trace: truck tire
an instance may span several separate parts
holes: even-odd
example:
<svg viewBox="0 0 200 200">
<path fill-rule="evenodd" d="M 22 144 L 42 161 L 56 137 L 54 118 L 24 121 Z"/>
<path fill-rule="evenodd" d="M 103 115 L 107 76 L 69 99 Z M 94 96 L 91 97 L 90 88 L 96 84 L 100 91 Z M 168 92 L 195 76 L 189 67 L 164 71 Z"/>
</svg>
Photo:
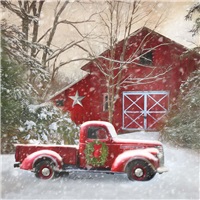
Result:
<svg viewBox="0 0 200 200">
<path fill-rule="evenodd" d="M 128 178 L 130 179 L 128 180 L 135 181 L 133 180 L 140 181 L 146 181 L 150 180 L 154 177 L 156 173 L 153 169 L 146 161 L 142 160 L 133 160 L 135 161 L 131 161 L 128 165 L 126 170 Z"/>
<path fill-rule="evenodd" d="M 46 179 L 46 180 L 48 179 L 52 179 L 56 176 L 56 172 L 54 171 L 55 163 L 54 165 L 53 161 L 47 160 L 44 160 L 40 161 L 40 162 L 36 164 L 35 169 L 35 175 L 37 178 Z"/>
</svg>

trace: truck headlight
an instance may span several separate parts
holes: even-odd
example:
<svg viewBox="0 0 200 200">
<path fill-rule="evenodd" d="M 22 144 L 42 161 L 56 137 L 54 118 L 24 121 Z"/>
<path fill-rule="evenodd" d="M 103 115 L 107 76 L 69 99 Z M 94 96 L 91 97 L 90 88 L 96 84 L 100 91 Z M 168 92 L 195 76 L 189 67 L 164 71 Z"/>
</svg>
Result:
<svg viewBox="0 0 200 200">
<path fill-rule="evenodd" d="M 164 153 L 163 148 L 160 144 L 160 146 L 156 146 L 156 148 L 157 148 L 159 152 L 157 156 L 159 160 L 160 166 L 164 166 Z"/>
</svg>

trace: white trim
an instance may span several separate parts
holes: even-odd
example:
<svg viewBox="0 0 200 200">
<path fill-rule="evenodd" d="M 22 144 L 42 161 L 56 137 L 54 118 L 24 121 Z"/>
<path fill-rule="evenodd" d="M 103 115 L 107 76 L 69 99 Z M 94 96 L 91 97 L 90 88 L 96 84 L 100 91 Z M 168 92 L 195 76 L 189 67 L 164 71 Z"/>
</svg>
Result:
<svg viewBox="0 0 200 200">
<path fill-rule="evenodd" d="M 133 91 L 129 92 L 123 92 L 122 107 L 123 107 L 122 122 L 122 129 L 127 130 L 147 130 L 151 129 L 154 124 L 156 123 L 163 117 L 167 114 L 169 107 L 169 92 L 167 91 Z M 136 103 L 142 98 L 144 98 L 144 108 L 142 108 Z M 154 101 L 154 105 L 153 105 L 149 108 L 147 108 L 147 106 L 148 102 L 147 97 Z M 160 103 L 164 98 L 168 98 L 167 101 L 167 108 L 166 108 L 162 105 Z M 147 122 L 147 118 L 148 116 L 152 118 L 155 121 L 150 125 L 148 125 Z M 125 109 L 125 98 L 129 99 L 131 101 L 130 105 Z M 140 125 L 137 121 L 137 119 L 141 117 L 142 116 L 144 117 L 143 124 L 144 125 Z M 152 94 L 159 95 L 164 95 L 159 99 L 157 100 L 155 99 L 151 96 Z M 135 101 L 128 97 L 130 96 L 128 95 L 140 95 Z M 140 110 L 134 111 L 129 111 L 129 107 L 130 108 L 134 105 Z M 127 125 L 125 126 L 125 116 L 129 118 L 132 121 Z M 151 115 L 154 113 L 158 113 L 162 114 L 159 118 L 155 118 Z M 159 106 L 161 110 L 156 111 L 152 111 L 152 107 L 153 108 L 158 105 Z M 129 126 L 133 123 L 134 123 L 139 127 L 137 128 L 129 128 Z M 132 118 L 130 114 L 133 113 L 138 114 L 138 116 L 134 119 Z"/>
</svg>

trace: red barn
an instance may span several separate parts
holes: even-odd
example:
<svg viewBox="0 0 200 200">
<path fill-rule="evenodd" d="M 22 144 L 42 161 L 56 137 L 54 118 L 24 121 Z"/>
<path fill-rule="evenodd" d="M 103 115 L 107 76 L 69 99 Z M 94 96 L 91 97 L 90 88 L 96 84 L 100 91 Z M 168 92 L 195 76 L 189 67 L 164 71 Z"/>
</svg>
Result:
<svg viewBox="0 0 200 200">
<path fill-rule="evenodd" d="M 172 103 L 175 102 L 179 91 L 180 84 L 188 77 L 189 73 L 195 70 L 200 59 L 199 55 L 193 53 L 188 56 L 183 56 L 187 49 L 181 45 L 145 27 L 136 31 L 128 38 L 119 42 L 112 50 L 108 50 L 104 52 L 97 58 L 83 66 L 81 69 L 87 72 L 87 75 L 77 82 L 73 83 L 56 94 L 51 98 L 57 106 L 62 107 L 64 111 L 69 111 L 72 119 L 75 123 L 80 124 L 89 120 L 103 120 L 108 121 L 110 109 L 112 109 L 112 122 L 118 132 L 133 130 L 158 130 L 160 124 L 164 123 L 166 115 Z M 115 102 L 112 107 L 109 101 Z"/>
</svg>

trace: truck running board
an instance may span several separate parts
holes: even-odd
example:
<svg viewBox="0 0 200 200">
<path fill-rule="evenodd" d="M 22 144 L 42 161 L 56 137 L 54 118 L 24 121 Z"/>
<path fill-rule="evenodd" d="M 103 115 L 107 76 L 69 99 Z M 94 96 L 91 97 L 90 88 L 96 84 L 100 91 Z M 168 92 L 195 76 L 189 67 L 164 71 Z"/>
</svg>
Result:
<svg viewBox="0 0 200 200">
<path fill-rule="evenodd" d="M 113 172 L 109 170 L 93 170 L 81 169 L 71 168 L 73 169 L 68 169 L 60 171 L 62 173 L 67 172 L 65 173 L 69 172 L 67 173 L 80 172 L 95 173 L 99 173 L 114 174 L 124 174 L 121 172 Z"/>
</svg>

